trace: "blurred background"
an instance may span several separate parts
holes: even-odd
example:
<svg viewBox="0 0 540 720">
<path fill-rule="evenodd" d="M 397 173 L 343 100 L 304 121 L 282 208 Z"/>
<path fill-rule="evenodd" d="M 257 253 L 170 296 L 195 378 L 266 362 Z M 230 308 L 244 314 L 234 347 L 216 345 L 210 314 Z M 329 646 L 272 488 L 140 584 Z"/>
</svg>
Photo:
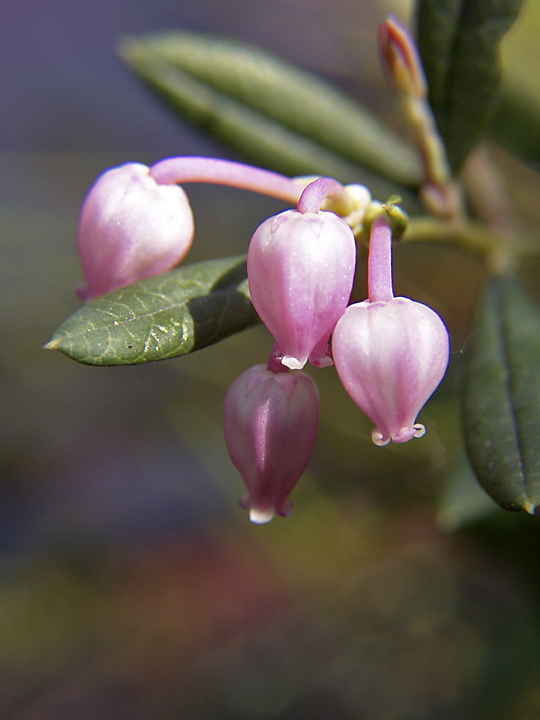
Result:
<svg viewBox="0 0 540 720">
<path fill-rule="evenodd" d="M 424 441 L 380 449 L 370 442 L 371 425 L 347 396 L 332 371 L 314 373 L 321 390 L 321 427 L 311 464 L 294 493 L 295 513 L 261 527 L 253 526 L 236 502 L 244 487 L 229 461 L 222 435 L 221 406 L 228 385 L 245 369 L 266 359 L 273 341 L 259 326 L 192 356 L 141 367 L 88 368 L 41 348 L 58 325 L 80 305 L 73 288 L 82 278 L 76 251 L 76 225 L 81 202 L 97 174 L 126 160 L 151 163 L 170 154 L 235 155 L 180 121 L 143 88 L 114 53 L 120 37 L 169 27 L 215 32 L 255 42 L 329 78 L 399 128 L 395 102 L 378 67 L 375 29 L 390 11 L 407 21 L 412 11 L 409 2 L 394 0 L 133 0 L 0 0 L 0 396 L 0 718 L 4 720 L 216 719 L 337 720 L 530 720 L 540 717 L 540 535 L 535 518 L 502 512 L 478 488 L 464 456 L 459 425 L 459 368 L 485 271 L 478 261 L 450 249 L 404 246 L 395 253 L 396 291 L 432 305 L 445 319 L 452 335 L 452 362 L 446 379 L 420 419 L 429 427 Z M 188 186 L 198 233 L 189 261 L 243 252 L 260 221 L 284 208 L 283 204 L 229 188 Z M 509 74 L 540 99 L 539 2 L 531 0 L 504 45 Z M 526 217 L 538 223 L 536 175 L 500 150 L 494 153 Z M 360 266 L 357 294 L 363 298 L 365 270 Z"/>
</svg>

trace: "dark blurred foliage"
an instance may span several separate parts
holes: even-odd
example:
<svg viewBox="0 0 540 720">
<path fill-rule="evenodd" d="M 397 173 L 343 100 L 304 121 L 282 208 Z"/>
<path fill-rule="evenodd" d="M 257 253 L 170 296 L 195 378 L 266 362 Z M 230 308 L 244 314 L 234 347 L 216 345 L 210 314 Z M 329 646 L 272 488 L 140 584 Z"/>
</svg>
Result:
<svg viewBox="0 0 540 720">
<path fill-rule="evenodd" d="M 114 56 L 118 36 L 172 26 L 226 33 L 259 43 L 336 80 L 373 107 L 388 113 L 395 101 L 383 85 L 376 57 L 374 28 L 396 3 L 341 0 L 1 0 L 0 65 L 1 434 L 0 434 L 0 717 L 2 720 L 534 720 L 540 714 L 539 533 L 534 517 L 505 514 L 477 486 L 465 461 L 459 427 L 460 356 L 469 336 L 475 301 L 485 274 L 479 262 L 451 249 L 405 246 L 395 249 L 396 291 L 432 305 L 447 321 L 453 339 L 452 364 L 442 387 L 423 414 L 427 438 L 406 446 L 374 447 L 369 439 L 370 424 L 344 393 L 332 370 L 315 373 L 321 389 L 321 428 L 312 463 L 293 495 L 293 518 L 252 526 L 235 501 L 243 485 L 229 462 L 221 432 L 221 405 L 228 384 L 247 367 L 266 359 L 271 339 L 260 326 L 195 355 L 145 367 L 89 368 L 40 349 L 56 326 L 79 305 L 72 289 L 81 278 L 75 243 L 79 204 L 93 179 L 107 167 L 129 160 L 150 162 L 174 153 L 230 155 L 230 152 L 179 123 L 145 91 Z M 245 251 L 251 233 L 280 203 L 225 188 L 188 188 L 198 226 L 192 260 Z M 534 222 L 538 213 L 538 179 L 506 154 L 495 154 L 523 213 Z M 364 297 L 364 270 L 361 266 L 355 293 Z M 388 123 L 400 128 L 399 118 L 387 113 Z"/>
</svg>

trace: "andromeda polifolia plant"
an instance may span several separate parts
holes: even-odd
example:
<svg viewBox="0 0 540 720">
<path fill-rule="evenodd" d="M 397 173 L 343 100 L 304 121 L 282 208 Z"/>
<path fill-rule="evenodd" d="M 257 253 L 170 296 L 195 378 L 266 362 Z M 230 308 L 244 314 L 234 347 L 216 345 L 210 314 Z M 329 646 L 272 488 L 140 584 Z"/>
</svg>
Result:
<svg viewBox="0 0 540 720">
<path fill-rule="evenodd" d="M 316 374 L 336 372 L 347 392 L 375 426 L 371 435 L 374 444 L 404 443 L 430 432 L 430 420 L 418 416 L 445 376 L 451 345 L 443 307 L 439 313 L 412 297 L 394 297 L 391 243 L 453 245 L 482 263 L 488 278 L 469 343 L 452 357 L 452 363 L 462 363 L 464 444 L 472 467 L 484 488 L 503 508 L 534 513 L 540 501 L 540 313 L 519 279 L 524 260 L 540 254 L 539 238 L 532 230 L 524 242 L 501 183 L 491 182 L 498 172 L 482 143 L 495 112 L 501 77 L 498 45 L 519 11 L 520 1 L 419 0 L 416 15 L 416 37 L 393 16 L 384 21 L 378 34 L 381 63 L 410 132 L 407 140 L 392 134 L 380 119 L 329 84 L 258 49 L 216 37 L 183 32 L 162 33 L 123 41 L 120 53 L 136 74 L 184 117 L 211 130 L 256 164 L 201 157 L 168 157 L 148 167 L 135 162 L 104 172 L 92 187 L 81 211 L 78 247 L 87 284 L 78 291 L 85 304 L 60 326 L 47 346 L 88 365 L 127 365 L 172 358 L 193 352 L 262 321 L 276 341 L 270 356 L 251 369 L 242 368 L 223 400 L 226 447 L 249 492 L 241 503 L 256 524 L 292 512 L 290 493 L 308 465 L 318 425 L 319 401 Z M 228 185 L 283 200 L 290 208 L 273 217 L 262 219 L 243 256 L 182 265 L 196 232 L 188 197 L 191 182 Z M 356 272 L 367 256 L 368 284 L 363 289 Z"/>
</svg>

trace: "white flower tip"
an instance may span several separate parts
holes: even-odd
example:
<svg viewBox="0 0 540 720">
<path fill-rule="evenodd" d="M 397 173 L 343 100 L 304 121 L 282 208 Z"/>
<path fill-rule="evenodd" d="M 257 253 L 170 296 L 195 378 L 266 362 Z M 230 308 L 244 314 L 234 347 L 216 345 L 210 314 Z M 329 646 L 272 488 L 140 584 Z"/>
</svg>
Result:
<svg viewBox="0 0 540 720">
<path fill-rule="evenodd" d="M 264 524 L 269 522 L 273 519 L 274 515 L 274 509 L 272 508 L 264 510 L 260 510 L 256 508 L 251 508 L 249 513 L 250 521 L 256 524 Z"/>
<path fill-rule="evenodd" d="M 408 442 L 414 438 L 420 438 L 425 435 L 426 429 L 423 424 L 418 423 L 411 426 L 402 427 L 396 435 L 392 436 L 392 440 L 396 443 L 403 443 Z"/>
<path fill-rule="evenodd" d="M 371 433 L 371 438 L 374 444 L 381 447 L 386 445 L 390 443 L 391 437 L 385 437 L 384 433 L 378 428 L 375 428 Z"/>
<path fill-rule="evenodd" d="M 281 360 L 282 365 L 287 367 L 292 370 L 300 370 L 306 365 L 306 359 L 302 362 L 297 359 L 297 358 L 289 356 L 284 356 Z"/>
</svg>

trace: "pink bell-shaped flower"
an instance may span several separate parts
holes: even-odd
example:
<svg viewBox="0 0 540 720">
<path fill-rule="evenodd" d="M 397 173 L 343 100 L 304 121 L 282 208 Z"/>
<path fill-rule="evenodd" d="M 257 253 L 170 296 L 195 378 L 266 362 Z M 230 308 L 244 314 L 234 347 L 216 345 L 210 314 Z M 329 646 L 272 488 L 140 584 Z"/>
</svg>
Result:
<svg viewBox="0 0 540 720">
<path fill-rule="evenodd" d="M 99 177 L 88 193 L 82 208 L 78 230 L 78 247 L 87 284 L 85 288 L 78 288 L 78 294 L 82 299 L 95 298 L 117 288 L 170 270 L 185 257 L 190 248 L 194 233 L 194 220 L 188 199 L 182 188 L 176 185 L 159 185 L 150 174 L 147 166 L 137 163 L 129 163 L 106 172 Z"/>
<path fill-rule="evenodd" d="M 388 301 L 371 302 L 367 300 L 350 306 L 338 323 L 334 332 L 332 346 L 337 371 L 344 386 L 351 397 L 376 425 L 371 437 L 376 444 L 383 445 L 392 440 L 397 443 L 423 436 L 425 427 L 415 422 L 418 414 L 444 376 L 448 361 L 448 334 L 439 316 L 426 306 L 401 296 Z"/>
<path fill-rule="evenodd" d="M 321 366 L 332 364 L 327 352 L 328 340 L 336 323 L 347 306 L 353 284 L 356 256 L 356 245 L 352 231 L 345 221 L 331 212 L 301 212 L 288 210 L 263 222 L 252 238 L 248 253 L 248 273 L 250 294 L 254 307 L 277 342 L 284 365 L 292 369 L 301 369 L 309 359 L 313 364 Z"/>
<path fill-rule="evenodd" d="M 402 297 L 393 298 L 391 271 L 391 231 L 385 219 L 379 218 L 374 223 L 370 242 L 369 273 L 369 300 L 349 306 L 336 326 L 332 340 L 332 350 L 339 377 L 350 396 L 376 425 L 371 436 L 376 445 L 384 445 L 392 440 L 399 443 L 425 434 L 425 426 L 416 423 L 416 417 L 445 374 L 449 355 L 449 342 L 447 330 L 439 316 L 427 306 Z"/>
<path fill-rule="evenodd" d="M 231 386 L 226 395 L 224 405 L 224 427 L 226 444 L 233 463 L 241 474 L 249 492 L 249 496 L 240 500 L 243 509 L 249 509 L 251 522 L 260 524 L 270 521 L 275 513 L 284 516 L 290 515 L 293 507 L 289 495 L 306 467 L 314 444 L 318 422 L 319 396 L 315 382 L 303 372 L 273 372 L 264 365 L 257 365 L 242 374 Z"/>
</svg>

